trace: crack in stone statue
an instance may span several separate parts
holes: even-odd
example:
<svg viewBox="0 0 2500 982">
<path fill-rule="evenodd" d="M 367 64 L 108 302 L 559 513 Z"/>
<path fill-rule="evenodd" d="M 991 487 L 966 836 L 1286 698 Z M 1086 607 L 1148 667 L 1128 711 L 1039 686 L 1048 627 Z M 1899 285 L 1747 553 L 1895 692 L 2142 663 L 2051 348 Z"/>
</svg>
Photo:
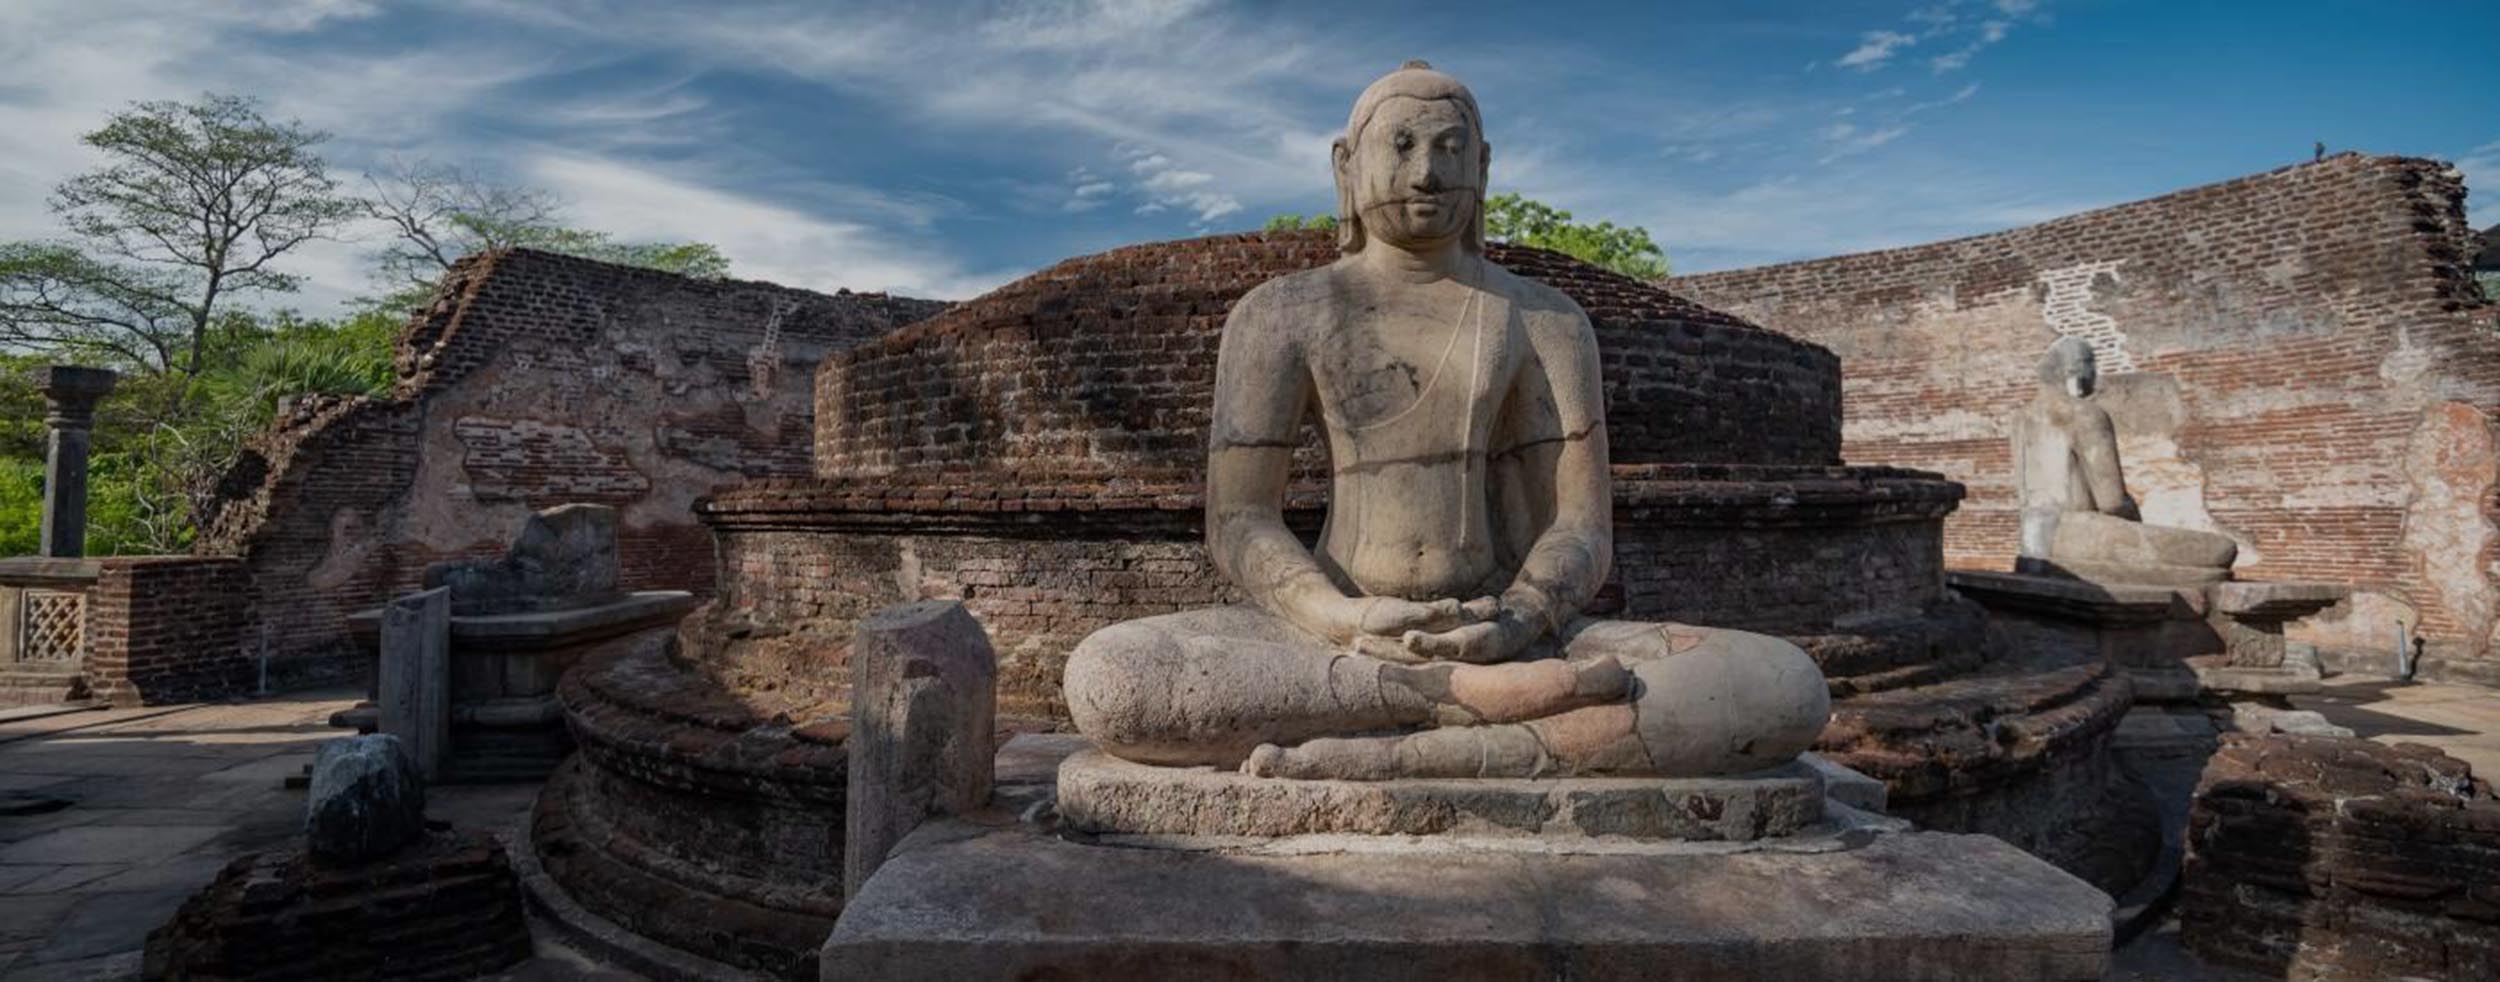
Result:
<svg viewBox="0 0 2500 982">
<path fill-rule="evenodd" d="M 2021 508 L 2018 572 L 2059 573 L 2099 582 L 2189 585 L 2227 580 L 2238 547 L 2231 538 L 2215 533 L 2145 524 L 2125 486 L 2113 421 L 2107 411 L 2092 401 L 2098 383 L 2097 360 L 2090 344 L 2069 336 L 2051 344 L 2038 367 L 2039 392 L 2016 418 L 2012 440 L 2016 482 Z"/>
<path fill-rule="evenodd" d="M 1093 633 L 1072 653 L 1064 686 L 1077 727 L 1110 754 L 1147 764 L 1237 766 L 1254 775 L 1302 778 L 1521 777 L 1573 774 L 1704 776 L 1754 771 L 1785 763 L 1810 746 L 1829 717 L 1829 693 L 1815 663 L 1795 645 L 1769 636 L 1677 624 L 1596 620 L 1581 614 L 1608 577 L 1613 557 L 1610 476 L 1597 345 L 1587 316 L 1561 292 L 1514 275 L 1483 256 L 1483 200 L 1490 155 L 1473 95 L 1455 79 L 1413 61 L 1364 90 L 1333 153 L 1343 257 L 1329 266 L 1264 283 L 1233 307 L 1220 342 L 1206 490 L 1207 546 L 1216 563 L 1255 603 L 1133 620 Z M 1314 551 L 1287 530 L 1281 511 L 1298 431 L 1315 414 L 1327 441 L 1334 482 L 1327 521 Z"/>
</svg>

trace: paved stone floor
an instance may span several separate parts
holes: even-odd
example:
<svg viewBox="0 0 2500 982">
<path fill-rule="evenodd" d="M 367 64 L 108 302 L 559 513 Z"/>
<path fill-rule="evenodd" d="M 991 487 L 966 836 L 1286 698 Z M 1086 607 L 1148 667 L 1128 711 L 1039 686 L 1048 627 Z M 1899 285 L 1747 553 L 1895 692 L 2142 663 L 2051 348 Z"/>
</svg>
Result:
<svg viewBox="0 0 2500 982">
<path fill-rule="evenodd" d="M 283 788 L 284 777 L 302 770 L 317 743 L 337 735 L 324 720 L 355 700 L 349 691 L 286 695 L 249 703 L 64 713 L 28 718 L 26 710 L 0 714 L 0 898 L 0 982 L 132 978 L 146 934 L 235 855 L 291 845 L 301 819 L 302 793 Z M 2299 704 L 2376 740 L 2427 742 L 2470 762 L 2478 773 L 2500 777 L 2500 693 L 2479 689 L 2344 677 Z M 2173 921 L 2154 928 L 2119 953 L 2114 979 L 2234 982 L 2248 977 L 2202 968 L 2178 950 Z M 534 786 L 440 787 L 429 791 L 431 816 L 479 828 L 508 829 L 530 802 Z M 499 978 L 509 982 L 631 979 L 543 940 L 551 933 L 541 929 L 540 956 Z"/>
<path fill-rule="evenodd" d="M 325 724 L 328 715 L 355 702 L 352 691 L 286 695 L 250 703 L 66 713 L 28 719 L 23 712 L 0 715 L 0 806 L 0 857 L 0 981 L 134 979 L 146 935 L 234 856 L 292 845 L 301 830 L 303 792 L 283 788 L 284 778 L 301 771 L 320 742 L 340 735 Z M 430 788 L 429 816 L 478 827 L 508 828 L 529 803 L 534 786 Z M 508 974 L 512 980 L 621 979 L 566 951 L 546 946 L 539 957 Z"/>
</svg>

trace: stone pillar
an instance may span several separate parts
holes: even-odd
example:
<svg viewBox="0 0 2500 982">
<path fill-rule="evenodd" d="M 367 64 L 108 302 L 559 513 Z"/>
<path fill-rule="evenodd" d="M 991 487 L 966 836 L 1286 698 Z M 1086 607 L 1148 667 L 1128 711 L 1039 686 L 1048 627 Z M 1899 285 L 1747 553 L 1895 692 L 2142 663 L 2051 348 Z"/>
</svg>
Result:
<svg viewBox="0 0 2500 982">
<path fill-rule="evenodd" d="M 895 845 L 927 817 L 972 812 L 988 803 L 993 775 L 996 658 L 985 632 L 958 601 L 923 601 L 884 608 L 859 625 L 852 650 L 854 723 L 848 744 L 844 896 L 854 896 Z"/>
<path fill-rule="evenodd" d="M 451 710 L 449 650 L 450 604 L 449 589 L 440 587 L 395 599 L 384 608 L 381 627 L 381 651 L 377 674 L 380 731 L 399 738 L 425 780 L 435 781 L 449 752 Z"/>
<path fill-rule="evenodd" d="M 95 403 L 113 389 L 118 376 L 109 370 L 54 364 L 43 369 L 39 380 L 49 408 L 46 422 L 49 429 L 39 556 L 71 558 L 83 556 L 86 513 L 88 461 L 92 444 L 92 425 Z"/>
</svg>

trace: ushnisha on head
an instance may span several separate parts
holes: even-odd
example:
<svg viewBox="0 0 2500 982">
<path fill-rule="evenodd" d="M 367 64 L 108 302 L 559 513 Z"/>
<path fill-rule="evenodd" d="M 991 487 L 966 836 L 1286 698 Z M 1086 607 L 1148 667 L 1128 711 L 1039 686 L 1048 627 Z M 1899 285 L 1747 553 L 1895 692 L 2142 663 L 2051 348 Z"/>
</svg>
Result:
<svg viewBox="0 0 2500 982">
<path fill-rule="evenodd" d="M 1484 140 L 1480 112 L 1472 94 L 1462 83 L 1419 60 L 1412 60 L 1368 86 L 1354 103 L 1345 134 L 1335 142 L 1332 156 L 1338 195 L 1339 244 L 1344 253 L 1359 253 L 1373 236 L 1405 249 L 1431 246 L 1455 238 L 1469 251 L 1481 253 L 1484 247 L 1484 200 L 1490 148 Z"/>
<path fill-rule="evenodd" d="M 2097 356 L 2089 343 L 2077 338 L 2065 337 L 2051 344 L 2038 366 L 2038 378 L 2044 386 L 2060 390 L 2077 398 L 2089 397 L 2097 388 Z"/>
</svg>

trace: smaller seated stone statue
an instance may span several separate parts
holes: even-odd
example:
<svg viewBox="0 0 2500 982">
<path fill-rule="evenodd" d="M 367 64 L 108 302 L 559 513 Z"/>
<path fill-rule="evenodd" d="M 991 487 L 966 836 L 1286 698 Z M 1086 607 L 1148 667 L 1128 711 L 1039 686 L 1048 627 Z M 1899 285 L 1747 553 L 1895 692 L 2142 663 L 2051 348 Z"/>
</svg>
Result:
<svg viewBox="0 0 2500 982">
<path fill-rule="evenodd" d="M 1598 352 L 1590 320 L 1568 296 L 1492 264 L 1482 253 L 1484 190 L 1488 152 L 1473 95 L 1453 78 L 1413 62 L 1362 92 L 1334 154 L 1343 259 L 1255 288 L 1230 311 L 1218 352 L 1206 488 L 1206 544 L 1216 565 L 1253 603 L 1116 623 L 1083 640 L 1068 663 L 1064 687 L 1075 724 L 1106 753 L 1145 765 L 1237 767 L 1251 776 L 1306 779 L 1517 778 L 1580 775 L 1692 777 L 1752 772 L 1786 764 L 1811 745 L 1829 718 L 1828 690 L 1815 662 L 1789 641 L 1735 630 L 1585 616 L 1612 565 L 1612 496 Z M 1280 509 L 1306 423 L 1325 432 L 1333 480 L 1327 522 L 1314 549 L 1288 529 Z"/>
<path fill-rule="evenodd" d="M 2012 438 L 2015 478 L 2021 506 L 2018 572 L 2071 576 L 2095 582 L 2192 585 L 2226 580 L 2238 549 L 2233 539 L 2216 533 L 2146 524 L 2125 485 L 2114 425 L 2108 412 L 2092 400 L 2098 383 L 2096 354 L 2088 342 L 2068 336 L 2050 346 L 2038 367 L 2038 393 L 2016 418 Z"/>
<path fill-rule="evenodd" d="M 606 604 L 621 599 L 618 591 L 617 514 L 613 507 L 591 504 L 571 504 L 549 508 L 532 515 L 504 556 L 494 559 L 436 563 L 425 570 L 422 582 L 427 589 L 449 586 L 454 616 L 479 616 L 563 610 Z"/>
</svg>

